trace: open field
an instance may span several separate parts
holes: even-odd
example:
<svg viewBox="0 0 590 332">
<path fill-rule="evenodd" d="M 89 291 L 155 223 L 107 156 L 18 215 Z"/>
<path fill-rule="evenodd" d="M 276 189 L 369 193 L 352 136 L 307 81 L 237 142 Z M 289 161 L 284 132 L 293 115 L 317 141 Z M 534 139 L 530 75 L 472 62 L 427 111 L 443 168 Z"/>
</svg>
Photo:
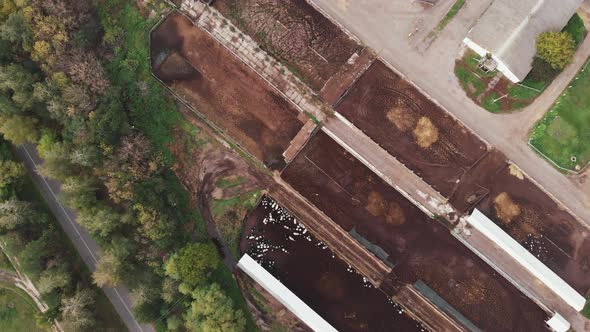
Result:
<svg viewBox="0 0 590 332">
<path fill-rule="evenodd" d="M 566 89 L 543 119 L 538 122 L 531 135 L 531 144 L 560 167 L 574 171 L 578 171 L 590 162 L 590 96 L 588 92 L 590 85 L 590 71 L 586 65 L 570 83 L 571 88 Z"/>
<path fill-rule="evenodd" d="M 347 231 L 353 230 L 372 243 L 379 246 L 389 255 L 388 260 L 394 267 L 389 282 L 396 287 L 402 284 L 413 284 L 420 279 L 477 326 L 483 329 L 540 331 L 545 329 L 543 321 L 546 317 L 545 313 L 458 241 L 451 236 L 449 230 L 436 221 L 429 218 L 415 206 L 383 181 L 326 135 L 321 133 L 312 140 L 301 154 L 283 172 L 282 177 L 297 190 Z"/>
<path fill-rule="evenodd" d="M 462 206 L 465 197 L 477 197 L 471 204 L 481 211 L 580 293 L 585 294 L 590 288 L 590 231 L 584 227 L 571 215 L 562 209 L 546 194 L 527 178 L 516 168 L 507 163 L 504 156 L 494 150 L 466 175 L 451 202 L 456 206 Z"/>
<path fill-rule="evenodd" d="M 242 239 L 241 248 L 264 266 L 287 287 L 338 330 L 343 331 L 421 331 L 419 324 L 400 311 L 400 307 L 394 303 L 383 293 L 373 287 L 336 256 L 325 244 L 314 237 L 287 212 L 270 199 L 266 198 L 251 214 L 247 222 L 247 229 Z M 269 250 L 264 249 L 268 244 Z"/>
<path fill-rule="evenodd" d="M 186 100 L 198 111 L 223 130 L 249 152 L 270 168 L 279 169 L 285 165 L 282 154 L 304 123 L 298 119 L 299 112 L 276 92 L 253 71 L 235 57 L 206 33 L 193 25 L 191 21 L 180 14 L 172 14 L 152 33 L 151 55 L 154 72 L 161 80 Z"/>
<path fill-rule="evenodd" d="M 37 328 L 34 317 L 38 310 L 33 300 L 22 290 L 12 285 L 0 283 L 0 330 L 8 332 L 13 331 L 39 332 L 44 330 Z"/>
<path fill-rule="evenodd" d="M 372 139 L 419 176 L 424 178 L 435 189 L 445 196 L 450 194 L 462 176 L 486 151 L 486 146 L 474 135 L 421 93 L 408 82 L 395 73 L 380 61 L 376 61 L 352 87 L 336 109 Z"/>
<path fill-rule="evenodd" d="M 213 3 L 214 7 L 245 33 L 253 38 L 260 46 L 264 50 L 284 64 L 296 75 L 316 91 L 320 90 L 323 86 L 355 52 L 361 51 L 362 47 L 349 37 L 334 24 L 317 11 L 304 0 L 218 0 Z"/>
</svg>

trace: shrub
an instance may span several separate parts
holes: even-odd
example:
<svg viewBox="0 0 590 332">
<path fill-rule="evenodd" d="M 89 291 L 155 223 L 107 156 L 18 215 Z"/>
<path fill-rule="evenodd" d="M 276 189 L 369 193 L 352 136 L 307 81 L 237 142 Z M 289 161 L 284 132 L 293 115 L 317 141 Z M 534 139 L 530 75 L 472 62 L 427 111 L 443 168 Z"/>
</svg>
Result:
<svg viewBox="0 0 590 332">
<path fill-rule="evenodd" d="M 550 31 L 539 34 L 536 39 L 537 47 L 537 55 L 542 59 L 548 62 L 552 68 L 561 70 L 567 66 L 572 61 L 575 47 L 575 43 L 574 40 L 570 34 L 566 32 L 552 32 Z"/>
</svg>

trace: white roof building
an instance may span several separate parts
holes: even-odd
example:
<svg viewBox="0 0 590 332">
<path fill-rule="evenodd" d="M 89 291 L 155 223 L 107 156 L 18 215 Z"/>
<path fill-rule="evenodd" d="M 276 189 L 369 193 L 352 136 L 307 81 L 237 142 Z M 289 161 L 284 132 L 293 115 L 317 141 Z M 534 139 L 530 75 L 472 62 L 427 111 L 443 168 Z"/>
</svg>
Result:
<svg viewBox="0 0 590 332">
<path fill-rule="evenodd" d="M 494 0 L 462 42 L 482 57 L 489 54 L 496 63 L 497 69 L 513 82 L 520 82 L 525 78 L 532 68 L 533 59 L 536 53 L 536 35 L 548 31 L 561 31 L 584 0 Z"/>
<path fill-rule="evenodd" d="M 338 331 L 334 328 L 279 281 L 275 278 L 246 253 L 238 262 L 238 267 L 251 277 L 267 291 L 314 331 L 323 332 L 336 332 Z"/>
<path fill-rule="evenodd" d="M 555 332 L 566 332 L 570 330 L 571 324 L 563 317 L 560 314 L 556 313 L 555 314 L 552 318 L 547 321 L 546 322 L 549 327 Z"/>
<path fill-rule="evenodd" d="M 492 241 L 507 254 L 513 258 L 536 277 L 540 281 L 543 283 L 566 303 L 579 312 L 585 307 L 586 299 L 567 283 L 545 265 L 538 259 L 492 221 L 483 214 L 479 210 L 475 209 L 467 219 L 467 223 L 476 229 Z"/>
</svg>

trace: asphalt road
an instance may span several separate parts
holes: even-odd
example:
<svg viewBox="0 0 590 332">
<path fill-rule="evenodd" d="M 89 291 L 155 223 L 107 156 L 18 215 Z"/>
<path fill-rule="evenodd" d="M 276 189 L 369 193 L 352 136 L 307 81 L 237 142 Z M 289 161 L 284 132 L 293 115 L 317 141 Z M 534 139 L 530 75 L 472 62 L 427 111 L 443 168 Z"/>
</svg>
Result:
<svg viewBox="0 0 590 332">
<path fill-rule="evenodd" d="M 96 264 L 100 256 L 100 248 L 96 242 L 92 239 L 86 229 L 76 222 L 76 212 L 66 208 L 59 202 L 57 198 L 60 192 L 60 183 L 40 176 L 37 171 L 37 167 L 43 162 L 38 155 L 35 147 L 30 144 L 25 144 L 17 147 L 17 156 L 24 164 L 34 183 L 41 193 L 46 202 L 85 263 L 92 272 L 96 270 Z M 102 288 L 105 294 L 110 301 L 129 331 L 136 332 L 155 332 L 154 326 L 148 324 L 140 324 L 135 318 L 131 310 L 132 304 L 129 291 L 123 284 L 115 288 Z"/>
</svg>

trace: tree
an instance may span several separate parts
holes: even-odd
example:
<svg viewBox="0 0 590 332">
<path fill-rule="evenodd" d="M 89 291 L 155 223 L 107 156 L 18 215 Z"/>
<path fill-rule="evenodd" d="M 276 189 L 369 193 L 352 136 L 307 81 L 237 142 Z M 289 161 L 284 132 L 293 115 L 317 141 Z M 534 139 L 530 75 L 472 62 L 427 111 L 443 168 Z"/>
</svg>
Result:
<svg viewBox="0 0 590 332">
<path fill-rule="evenodd" d="M 80 331 L 85 330 L 93 326 L 96 322 L 93 312 L 95 299 L 94 294 L 91 290 L 85 289 L 79 289 L 73 296 L 62 299 L 61 307 L 62 325 L 66 331 Z"/>
<path fill-rule="evenodd" d="M 92 178 L 79 176 L 74 176 L 66 178 L 62 185 L 62 191 L 60 198 L 69 206 L 78 210 L 89 209 L 96 205 L 97 200 L 96 197 L 97 186 L 95 182 Z"/>
<path fill-rule="evenodd" d="M 23 250 L 18 253 L 18 258 L 21 267 L 24 272 L 27 276 L 33 280 L 37 280 L 44 268 L 43 265 L 43 261 L 46 247 L 42 237 L 26 244 Z"/>
<path fill-rule="evenodd" d="M 151 320 L 155 317 L 160 316 L 160 311 L 162 307 L 162 301 L 159 295 L 159 290 L 151 285 L 141 284 L 140 286 L 133 290 L 132 295 L 135 301 L 134 304 L 134 312 L 138 320 L 143 321 L 147 321 Z"/>
<path fill-rule="evenodd" d="M 572 61 L 575 48 L 575 42 L 569 33 L 565 32 L 554 32 L 550 31 L 539 34 L 536 39 L 537 49 L 537 56 L 546 61 L 555 69 L 559 69 L 560 70 L 564 68 Z"/>
<path fill-rule="evenodd" d="M 209 276 L 212 271 L 217 268 L 219 262 L 219 258 L 216 247 L 212 244 L 194 243 L 184 247 L 176 254 L 171 257 L 166 263 L 165 269 L 168 275 L 178 280 L 191 286 L 195 286 L 204 282 Z"/>
<path fill-rule="evenodd" d="M 6 230 L 11 230 L 23 225 L 44 220 L 44 218 L 34 209 L 30 203 L 13 198 L 0 203 L 0 227 Z"/>
<path fill-rule="evenodd" d="M 178 287 L 179 287 L 178 282 L 170 278 L 164 278 L 162 286 L 161 297 L 166 303 L 172 303 L 180 293 L 179 294 Z"/>
<path fill-rule="evenodd" d="M 81 210 L 78 219 L 79 223 L 88 229 L 91 234 L 103 237 L 106 237 L 122 225 L 131 222 L 131 217 L 127 214 L 122 214 L 115 211 L 110 207 L 102 204 L 99 204 L 93 207 Z M 77 202 L 83 204 L 85 202 Z"/>
<path fill-rule="evenodd" d="M 174 233 L 175 224 L 165 215 L 160 214 L 159 212 L 152 208 L 146 207 L 140 204 L 135 204 L 133 207 L 137 215 L 137 219 L 141 226 L 139 230 L 145 236 L 156 243 L 160 247 L 165 247 L 171 244 L 172 236 Z"/>
<path fill-rule="evenodd" d="M 94 54 L 95 53 L 84 52 L 80 50 L 75 50 L 64 59 L 64 66 L 66 71 L 73 81 L 79 84 L 87 85 L 91 92 L 96 95 L 104 93 L 110 85 L 105 72 L 99 61 Z"/>
<path fill-rule="evenodd" d="M 28 109 L 32 107 L 34 102 L 33 95 L 33 84 L 38 81 L 38 76 L 34 74 L 22 65 L 15 64 L 11 64 L 6 66 L 0 66 L 0 91 L 9 92 L 12 94 L 12 99 L 16 105 L 24 109 Z"/>
<path fill-rule="evenodd" d="M 20 182 L 26 173 L 24 167 L 19 163 L 9 160 L 0 160 L 0 188 Z"/>
<path fill-rule="evenodd" d="M 174 315 L 167 317 L 166 322 L 167 330 L 173 332 L 178 331 L 181 329 L 182 325 L 182 320 L 178 316 Z"/>
<path fill-rule="evenodd" d="M 14 144 L 22 144 L 26 142 L 36 143 L 39 138 L 39 133 L 37 127 L 38 120 L 34 118 L 25 116 L 15 115 L 6 115 L 0 114 L 0 131 L 6 139 L 10 141 Z"/>
<path fill-rule="evenodd" d="M 38 289 L 41 294 L 45 294 L 49 293 L 55 289 L 62 289 L 71 283 L 71 276 L 67 269 L 68 265 L 64 262 L 60 262 L 59 261 L 60 265 L 50 268 L 42 272 L 39 279 L 38 284 L 37 282 Z"/>
<path fill-rule="evenodd" d="M 100 143 L 112 145 L 118 142 L 123 131 L 129 127 L 126 113 L 121 101 L 115 92 L 111 92 L 105 97 L 94 111 L 89 114 L 90 123 L 89 124 L 89 129 L 93 138 L 96 143 Z"/>
<path fill-rule="evenodd" d="M 96 270 L 93 274 L 94 283 L 100 287 L 116 287 L 121 281 L 124 267 L 120 258 L 115 255 L 113 251 L 106 251 L 100 258 L 96 266 Z"/>
<path fill-rule="evenodd" d="M 70 111 L 70 113 L 80 112 L 85 114 L 93 110 L 96 106 L 96 101 L 87 90 L 85 87 L 78 85 L 71 85 L 64 89 L 62 96 L 64 101 L 68 104 L 73 111 Z"/>
<path fill-rule="evenodd" d="M 29 28 L 26 23 L 24 16 L 21 12 L 16 12 L 11 14 L 8 18 L 0 27 L 0 38 L 10 42 L 16 44 L 26 50 L 30 50 L 32 36 Z"/>
<path fill-rule="evenodd" d="M 186 318 L 186 326 L 190 331 L 199 332 L 239 332 L 244 330 L 246 322 L 243 312 L 240 310 L 235 310 L 231 299 L 225 295 L 218 284 L 214 283 L 207 287 L 199 288 L 192 293 L 193 301 Z"/>
<path fill-rule="evenodd" d="M 116 204 L 133 199 L 133 186 L 138 181 L 150 177 L 162 168 L 162 161 L 160 156 L 152 152 L 149 140 L 142 134 L 127 135 L 121 139 L 121 145 L 114 155 L 109 159 L 105 166 L 107 179 L 105 184 L 109 193 L 110 197 Z"/>
</svg>

